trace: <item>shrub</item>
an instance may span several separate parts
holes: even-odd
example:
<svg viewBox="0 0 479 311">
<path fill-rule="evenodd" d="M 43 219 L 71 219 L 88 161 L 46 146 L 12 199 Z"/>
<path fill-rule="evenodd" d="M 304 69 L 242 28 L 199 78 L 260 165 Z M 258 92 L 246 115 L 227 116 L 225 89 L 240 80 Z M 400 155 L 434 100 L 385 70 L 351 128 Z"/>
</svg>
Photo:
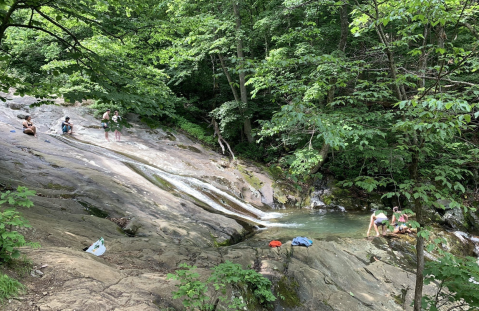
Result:
<svg viewBox="0 0 479 311">
<path fill-rule="evenodd" d="M 186 308 L 191 310 L 198 309 L 204 311 L 211 311 L 216 310 L 219 301 L 225 303 L 229 309 L 233 310 L 244 309 L 248 303 L 266 306 L 277 299 L 271 292 L 271 282 L 260 274 L 253 270 L 244 270 L 240 265 L 228 261 L 212 268 L 213 271 L 211 275 L 205 282 L 201 281 L 198 273 L 193 271 L 197 268 L 186 264 L 182 264 L 178 267 L 185 269 L 177 270 L 175 274 L 168 274 L 168 279 L 180 280 L 180 284 L 176 285 L 179 290 L 173 293 L 173 299 L 183 298 L 183 304 Z M 214 289 L 214 293 L 208 294 L 210 286 Z M 227 297 L 228 290 L 231 290 L 231 297 Z M 251 298 L 243 298 L 243 296 Z"/>
<path fill-rule="evenodd" d="M 0 275 L 0 302 L 2 302 L 6 299 L 8 299 L 12 297 L 16 297 L 19 293 L 25 289 L 25 288 L 21 283 L 14 279 L 4 274 Z"/>
<path fill-rule="evenodd" d="M 183 130 L 193 137 L 210 145 L 214 145 L 216 141 L 214 137 L 211 135 L 209 135 L 207 130 L 199 125 L 191 122 L 186 119 L 187 118 L 179 117 L 176 121 L 177 125 Z"/>
<path fill-rule="evenodd" d="M 256 143 L 252 144 L 247 142 L 242 142 L 234 146 L 234 150 L 236 154 L 240 157 L 253 160 L 259 162 L 266 163 L 273 162 L 277 162 L 279 158 L 279 155 L 275 148 L 270 148 L 266 149 L 263 145 L 257 144 Z"/>
<path fill-rule="evenodd" d="M 463 258 L 459 258 L 449 253 L 444 253 L 444 256 L 437 261 L 426 262 L 424 273 L 426 276 L 424 284 L 428 284 L 434 282 L 438 284 L 436 295 L 423 297 L 422 306 L 425 309 L 431 311 L 437 311 L 446 304 L 450 305 L 452 301 L 455 306 L 454 310 L 463 310 L 467 305 L 470 310 L 476 310 L 479 306 L 479 293 L 478 289 L 479 279 L 479 266 L 477 265 L 476 258 L 469 257 Z M 447 310 L 453 310 L 452 308 Z"/>
<path fill-rule="evenodd" d="M 35 191 L 28 190 L 26 187 L 19 186 L 16 192 L 7 191 L 0 194 L 0 206 L 6 203 L 12 207 L 0 211 L 0 262 L 8 262 L 20 256 L 19 252 L 16 248 L 24 246 L 38 247 L 38 244 L 25 241 L 25 239 L 23 235 L 14 230 L 14 228 L 27 228 L 31 227 L 28 222 L 15 208 L 15 206 L 31 207 L 34 203 L 27 197 L 34 195 Z"/>
</svg>

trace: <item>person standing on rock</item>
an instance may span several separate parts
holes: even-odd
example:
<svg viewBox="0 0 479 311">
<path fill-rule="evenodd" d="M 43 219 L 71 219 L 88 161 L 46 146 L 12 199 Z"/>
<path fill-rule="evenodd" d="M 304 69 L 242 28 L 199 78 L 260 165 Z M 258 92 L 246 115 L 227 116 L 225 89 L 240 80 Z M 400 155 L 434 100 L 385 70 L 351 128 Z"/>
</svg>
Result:
<svg viewBox="0 0 479 311">
<path fill-rule="evenodd" d="M 65 121 L 62 122 L 62 132 L 63 134 L 67 134 L 69 131 L 71 135 L 72 133 L 73 135 L 73 125 L 74 124 L 70 123 L 70 118 L 66 116 Z"/>
<path fill-rule="evenodd" d="M 386 225 L 385 220 L 386 222 L 388 218 L 387 217 L 383 212 L 377 213 L 379 214 L 374 213 L 371 215 L 370 224 L 367 233 L 367 237 L 369 237 L 370 231 L 373 226 L 377 234 L 376 236 L 379 237 L 380 235 L 378 230 L 378 226 L 382 226 L 382 234 L 385 235 L 385 229 Z"/>
<path fill-rule="evenodd" d="M 114 123 L 115 131 L 115 140 L 120 141 L 121 135 L 120 128 L 120 124 L 117 122 L 121 121 L 121 116 L 119 116 L 119 112 L 117 111 L 115 111 L 113 116 L 112 119 L 115 124 Z"/>
<path fill-rule="evenodd" d="M 102 126 L 105 131 L 105 137 L 108 142 L 109 140 L 108 135 L 108 131 L 110 116 L 109 118 L 110 109 L 107 109 L 105 113 L 103 114 L 102 118 L 102 122 L 101 124 Z"/>
<path fill-rule="evenodd" d="M 33 124 L 31 120 L 31 116 L 26 116 L 25 119 L 22 124 L 23 126 L 23 133 L 31 135 L 34 135 L 34 137 L 37 137 L 36 132 L 36 128 Z"/>
</svg>

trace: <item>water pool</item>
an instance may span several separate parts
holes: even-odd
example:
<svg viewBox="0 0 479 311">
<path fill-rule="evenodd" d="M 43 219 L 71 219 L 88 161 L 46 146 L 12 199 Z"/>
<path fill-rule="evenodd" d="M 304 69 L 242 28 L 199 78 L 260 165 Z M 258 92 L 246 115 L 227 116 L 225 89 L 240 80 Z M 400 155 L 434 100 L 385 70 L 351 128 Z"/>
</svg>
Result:
<svg viewBox="0 0 479 311">
<path fill-rule="evenodd" d="M 287 227 L 270 227 L 265 229 L 261 229 L 261 235 L 266 235 L 278 238 L 288 238 L 296 236 L 306 236 L 312 238 L 323 238 L 333 236 L 355 238 L 361 238 L 365 237 L 369 224 L 371 212 L 343 212 L 316 210 L 300 209 L 302 210 L 289 210 L 281 211 L 283 217 L 270 221 L 275 223 L 290 225 Z M 374 228 L 369 236 L 375 236 Z"/>
</svg>

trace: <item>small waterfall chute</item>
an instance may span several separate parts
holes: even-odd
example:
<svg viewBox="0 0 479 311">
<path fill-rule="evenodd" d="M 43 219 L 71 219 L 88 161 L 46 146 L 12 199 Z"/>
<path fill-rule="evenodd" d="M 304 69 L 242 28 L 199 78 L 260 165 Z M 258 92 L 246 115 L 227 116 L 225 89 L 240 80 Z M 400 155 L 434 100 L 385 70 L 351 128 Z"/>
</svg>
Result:
<svg viewBox="0 0 479 311">
<path fill-rule="evenodd" d="M 177 175 L 169 173 L 151 165 L 132 159 L 125 155 L 121 155 L 114 151 L 94 145 L 64 137 L 59 135 L 52 135 L 52 136 L 69 145 L 101 156 L 105 156 L 116 160 L 126 164 L 133 165 L 147 175 L 155 179 L 155 175 L 160 177 L 175 187 L 179 191 L 193 197 L 209 206 L 219 212 L 246 220 L 255 224 L 267 227 L 293 227 L 297 224 L 288 224 L 271 222 L 265 220 L 283 217 L 281 213 L 273 212 L 265 212 L 217 188 L 212 185 L 192 177 Z M 228 209 L 213 200 L 203 193 L 205 190 L 215 194 L 226 201 L 232 202 L 255 217 L 242 213 Z"/>
</svg>

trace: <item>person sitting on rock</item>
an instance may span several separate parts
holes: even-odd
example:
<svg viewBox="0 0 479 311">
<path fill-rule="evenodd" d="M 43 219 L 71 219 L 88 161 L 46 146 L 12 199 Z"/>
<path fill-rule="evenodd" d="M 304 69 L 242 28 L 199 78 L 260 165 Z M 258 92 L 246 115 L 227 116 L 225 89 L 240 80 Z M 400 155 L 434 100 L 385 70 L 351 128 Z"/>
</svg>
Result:
<svg viewBox="0 0 479 311">
<path fill-rule="evenodd" d="M 405 224 L 408 220 L 408 216 L 406 213 L 402 213 L 396 205 L 394 208 L 393 206 L 393 217 L 392 215 L 391 225 L 394 225 L 394 229 L 393 233 L 397 234 L 398 233 L 409 233 L 411 232 L 408 226 Z M 399 218 L 399 219 L 396 219 L 396 218 L 396 214 L 400 213 Z M 396 220 L 399 222 L 397 223 L 396 224 Z"/>
<path fill-rule="evenodd" d="M 382 234 L 385 235 L 385 229 L 386 225 L 385 220 L 386 222 L 388 218 L 387 217 L 383 212 L 381 212 L 376 215 L 376 213 L 374 213 L 371 215 L 369 228 L 367 232 L 367 237 L 369 237 L 370 231 L 373 226 L 377 234 L 376 236 L 380 236 L 378 229 L 378 226 L 382 226 Z"/>
<path fill-rule="evenodd" d="M 23 133 L 30 135 L 32 135 L 35 137 L 37 137 L 36 132 L 36 128 L 33 124 L 31 120 L 31 116 L 26 116 L 25 119 L 22 124 L 23 126 Z"/>
<path fill-rule="evenodd" d="M 63 134 L 70 132 L 70 134 L 73 134 L 73 125 L 70 121 L 70 118 L 66 116 L 65 121 L 62 122 L 62 130 Z"/>
</svg>

